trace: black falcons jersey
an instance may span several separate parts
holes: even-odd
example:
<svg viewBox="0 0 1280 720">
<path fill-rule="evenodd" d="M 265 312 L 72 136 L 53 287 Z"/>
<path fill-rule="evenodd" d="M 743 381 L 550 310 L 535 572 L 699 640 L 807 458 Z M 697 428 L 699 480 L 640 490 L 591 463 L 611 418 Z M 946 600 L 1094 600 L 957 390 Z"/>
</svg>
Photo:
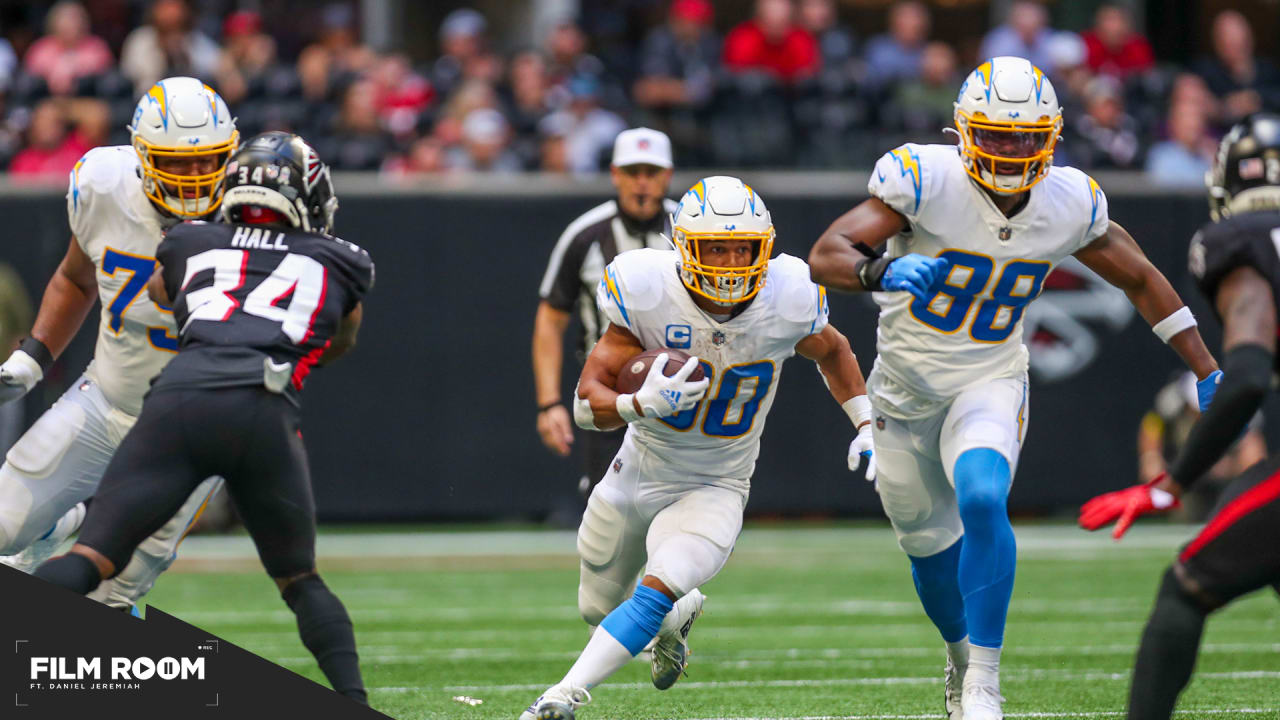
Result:
<svg viewBox="0 0 1280 720">
<path fill-rule="evenodd" d="M 172 228 L 157 249 L 156 258 L 163 266 L 163 276 L 179 332 L 179 353 L 155 380 L 154 387 L 192 387 L 211 388 L 264 385 L 297 401 L 305 377 L 320 358 L 341 323 L 373 285 L 374 266 L 367 252 L 355 245 L 327 235 L 259 226 L 186 222 Z"/>
<path fill-rule="evenodd" d="M 1189 269 L 1217 315 L 1216 296 L 1220 284 L 1232 270 L 1242 266 L 1251 267 L 1267 279 L 1272 289 L 1273 299 L 1280 314 L 1280 211 L 1265 211 L 1240 214 L 1203 226 L 1193 238 L 1189 252 Z M 1280 370 L 1280 355 L 1276 365 Z"/>
</svg>

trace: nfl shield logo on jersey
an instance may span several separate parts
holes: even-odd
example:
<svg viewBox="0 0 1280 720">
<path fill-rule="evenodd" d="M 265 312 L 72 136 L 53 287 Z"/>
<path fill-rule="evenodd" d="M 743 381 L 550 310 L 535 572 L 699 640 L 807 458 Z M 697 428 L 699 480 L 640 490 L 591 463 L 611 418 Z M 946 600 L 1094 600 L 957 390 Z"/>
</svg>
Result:
<svg viewBox="0 0 1280 720">
<path fill-rule="evenodd" d="M 727 340 L 727 338 L 724 332 L 719 330 L 715 330 L 712 335 L 712 341 L 715 346 L 719 347 L 724 345 Z"/>
</svg>

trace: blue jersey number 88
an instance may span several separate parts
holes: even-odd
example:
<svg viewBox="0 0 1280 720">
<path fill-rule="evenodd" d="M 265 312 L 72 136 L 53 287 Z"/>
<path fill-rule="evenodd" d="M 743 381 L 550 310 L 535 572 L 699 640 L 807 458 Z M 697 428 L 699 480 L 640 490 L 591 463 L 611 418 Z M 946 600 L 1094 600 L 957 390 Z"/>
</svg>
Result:
<svg viewBox="0 0 1280 720">
<path fill-rule="evenodd" d="M 938 293 L 927 302 L 916 299 L 910 304 L 910 313 L 920 322 L 944 334 L 953 334 L 963 326 L 975 300 L 981 301 L 969 327 L 970 337 L 977 342 L 1000 343 L 1010 336 L 1020 320 L 1027 304 L 1039 295 L 1050 268 L 1049 261 L 1011 260 L 1002 267 L 991 291 L 983 296 L 995 269 L 995 261 L 987 256 L 956 250 L 947 250 L 937 255 L 950 261 L 952 267 Z M 935 309 L 934 305 L 939 295 L 946 299 L 946 304 Z"/>
</svg>

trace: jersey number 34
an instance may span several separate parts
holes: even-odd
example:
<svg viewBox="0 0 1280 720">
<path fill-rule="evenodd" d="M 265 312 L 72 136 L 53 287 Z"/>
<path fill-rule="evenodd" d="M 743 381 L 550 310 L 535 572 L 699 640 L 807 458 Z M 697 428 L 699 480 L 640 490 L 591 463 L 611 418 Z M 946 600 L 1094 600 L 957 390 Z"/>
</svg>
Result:
<svg viewBox="0 0 1280 720">
<path fill-rule="evenodd" d="M 980 301 L 969 325 L 969 335 L 973 340 L 983 343 L 997 343 L 1005 341 L 1017 326 L 1027 305 L 1038 296 L 1051 267 L 1049 261 L 1011 260 L 1004 264 L 989 291 L 988 287 L 994 274 L 995 262 L 991 257 L 957 250 L 945 250 L 937 256 L 949 260 L 952 266 L 946 279 L 935 296 L 927 302 L 916 299 L 909 305 L 912 316 L 922 323 L 944 334 L 953 334 L 963 327 L 976 300 Z"/>
<path fill-rule="evenodd" d="M 187 260 L 183 283 L 184 290 L 198 272 L 213 270 L 212 284 L 186 292 L 186 305 L 190 312 L 182 330 L 197 320 L 224 322 L 238 309 L 245 313 L 280 323 L 282 332 L 296 344 L 302 344 L 311 338 L 314 319 L 324 300 L 327 277 L 325 266 L 311 257 L 293 253 L 286 254 L 273 272 L 248 293 L 242 304 L 232 294 L 244 288 L 249 251 L 233 249 L 211 249 L 193 256 Z M 290 300 L 286 307 L 280 307 L 286 299 Z"/>
</svg>

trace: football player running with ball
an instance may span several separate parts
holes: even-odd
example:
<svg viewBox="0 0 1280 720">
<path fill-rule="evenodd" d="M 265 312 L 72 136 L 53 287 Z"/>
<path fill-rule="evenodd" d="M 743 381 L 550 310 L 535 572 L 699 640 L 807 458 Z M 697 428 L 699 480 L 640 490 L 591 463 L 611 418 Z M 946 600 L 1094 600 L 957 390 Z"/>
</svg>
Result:
<svg viewBox="0 0 1280 720">
<path fill-rule="evenodd" d="M 1195 424 L 1182 451 L 1168 472 L 1148 483 L 1096 497 L 1082 507 L 1079 522 L 1093 531 L 1115 521 L 1114 536 L 1119 539 L 1138 516 L 1177 507 L 1179 496 L 1210 469 L 1236 441 L 1268 395 L 1276 368 L 1277 316 L 1280 312 L 1280 131 L 1280 115 L 1259 113 L 1240 122 L 1224 136 L 1210 179 L 1210 200 L 1214 222 L 1201 229 L 1192 240 L 1188 267 L 1223 324 L 1224 377 L 1214 402 Z M 1128 720 L 1169 720 L 1179 694 L 1190 681 L 1207 616 L 1238 598 L 1270 585 L 1280 591 L 1280 457 L 1279 453 L 1253 466 L 1227 487 L 1203 530 L 1181 550 L 1175 562 L 1166 570 L 1137 655 L 1127 714 Z"/>
<path fill-rule="evenodd" d="M 156 378 L 136 423 L 109 464 L 73 549 L 36 569 L 35 576 L 84 594 L 117 572 L 136 545 L 165 522 L 206 475 L 220 474 L 267 570 L 296 618 L 301 638 L 336 691 L 360 703 L 368 702 L 358 664 L 352 624 L 343 605 L 317 574 L 315 564 L 315 509 L 299 416 L 303 383 L 313 366 L 330 362 L 353 347 L 362 315 L 362 298 L 373 285 L 374 268 L 367 251 L 329 235 L 337 205 L 327 168 L 300 136 L 271 131 L 249 140 L 230 161 L 222 211 L 226 224 L 191 222 L 173 227 L 157 250 L 158 270 L 147 285 L 150 296 L 173 307 L 180 331 L 181 350 Z"/>
<path fill-rule="evenodd" d="M 6 563 L 29 573 L 75 531 L 84 516 L 84 501 L 93 495 L 113 453 L 136 420 L 151 381 L 179 350 L 172 310 L 151 300 L 144 290 L 155 269 L 154 255 L 165 231 L 182 220 L 209 217 L 221 204 L 225 166 L 239 139 L 229 109 L 216 92 L 195 78 L 173 77 L 159 81 L 139 101 L 131 123 L 132 146 L 99 147 L 89 151 L 72 169 L 66 203 L 72 236 L 67 252 L 47 287 L 31 334 L 0 368 L 0 403 L 15 401 L 33 388 L 71 341 L 97 298 L 102 306 L 94 357 L 84 373 L 11 449 L 0 472 L 0 551 Z M 132 562 L 92 596 L 114 607 L 130 610 L 174 559 L 178 543 L 222 481 L 213 477 L 200 485 L 172 519 L 138 547 Z"/>
<path fill-rule="evenodd" d="M 642 249 L 620 254 L 608 267 L 598 289 L 598 304 L 611 323 L 584 366 L 575 396 L 574 419 L 584 429 L 629 428 L 610 469 L 591 495 L 577 536 L 581 564 L 578 607 L 585 621 L 597 628 L 574 666 L 519 717 L 523 720 L 572 720 L 577 707 L 590 700 L 589 690 L 632 660 L 654 637 L 653 682 L 660 689 L 671 687 L 685 668 L 689 627 L 701 611 L 703 597 L 697 588 L 717 574 L 731 553 L 741 527 L 764 421 L 774 399 L 783 361 L 796 354 L 815 360 L 833 395 L 858 430 L 849 452 L 851 466 L 871 465 L 870 412 L 863 377 L 846 338 L 828 324 L 825 290 L 811 281 L 806 263 L 787 254 L 770 259 L 775 232 L 763 199 L 736 177 L 707 177 L 691 188 L 679 203 L 672 224 L 675 250 Z M 636 354 L 656 347 L 687 350 L 694 355 L 671 378 L 663 374 L 668 356 L 660 354 L 634 395 L 614 391 L 618 376 Z M 696 381 L 687 379 L 699 364 L 705 377 Z"/>
<path fill-rule="evenodd" d="M 870 198 L 836 220 L 815 244 L 810 256 L 814 280 L 842 291 L 871 292 L 880 309 L 877 361 L 867 383 L 876 418 L 875 443 L 880 500 L 910 561 L 915 587 L 925 611 L 946 642 L 944 705 L 951 720 L 993 720 L 1003 717 L 997 672 L 1014 577 L 1016 548 L 1006 503 L 1028 421 L 1028 361 L 1020 320 L 1054 266 L 1071 254 L 1125 293 L 1159 338 L 1169 344 L 1197 375 L 1202 408 L 1216 386 L 1217 367 L 1178 295 L 1123 228 L 1108 219 L 1106 197 L 1093 179 L 1073 168 L 1051 166 L 1062 123 L 1061 109 L 1050 81 L 1024 58 L 996 57 L 975 68 L 962 86 L 954 109 L 959 146 L 905 144 L 880 158 L 868 183 Z"/>
</svg>

